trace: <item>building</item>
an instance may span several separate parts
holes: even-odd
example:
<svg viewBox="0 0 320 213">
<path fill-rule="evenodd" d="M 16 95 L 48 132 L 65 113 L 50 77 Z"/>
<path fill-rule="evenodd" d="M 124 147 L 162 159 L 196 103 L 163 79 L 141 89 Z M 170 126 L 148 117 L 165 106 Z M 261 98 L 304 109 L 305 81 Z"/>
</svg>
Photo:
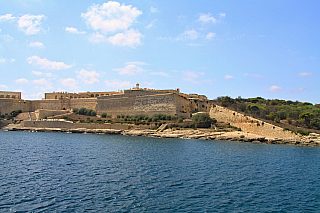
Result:
<svg viewBox="0 0 320 213">
<path fill-rule="evenodd" d="M 45 98 L 41 100 L 21 100 L 21 95 L 8 93 L 0 99 L 0 110 L 2 114 L 21 109 L 24 112 L 32 112 L 38 109 L 59 110 L 71 110 L 75 108 L 86 108 L 94 110 L 99 114 L 106 113 L 113 116 L 120 115 L 131 115 L 144 114 L 148 115 L 159 114 L 164 114 L 182 116 L 188 118 L 195 112 L 209 112 L 211 103 L 205 95 L 189 94 L 180 93 L 180 89 L 172 90 L 159 90 L 144 88 L 140 88 L 138 83 L 136 87 L 126 90 L 115 92 L 98 92 L 76 93 L 61 92 L 45 93 Z"/>
</svg>

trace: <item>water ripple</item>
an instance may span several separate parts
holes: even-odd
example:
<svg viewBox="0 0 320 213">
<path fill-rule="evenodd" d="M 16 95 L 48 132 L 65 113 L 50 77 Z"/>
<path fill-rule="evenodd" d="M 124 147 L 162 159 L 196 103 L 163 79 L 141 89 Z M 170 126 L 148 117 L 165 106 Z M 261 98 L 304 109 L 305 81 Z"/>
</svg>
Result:
<svg viewBox="0 0 320 213">
<path fill-rule="evenodd" d="M 320 148 L 299 147 L 212 141 L 203 141 L 172 139 L 156 139 L 137 137 L 51 133 L 0 132 L 0 212 L 89 212 L 212 212 L 318 212 L 320 204 L 320 185 L 319 181 L 320 173 Z"/>
</svg>

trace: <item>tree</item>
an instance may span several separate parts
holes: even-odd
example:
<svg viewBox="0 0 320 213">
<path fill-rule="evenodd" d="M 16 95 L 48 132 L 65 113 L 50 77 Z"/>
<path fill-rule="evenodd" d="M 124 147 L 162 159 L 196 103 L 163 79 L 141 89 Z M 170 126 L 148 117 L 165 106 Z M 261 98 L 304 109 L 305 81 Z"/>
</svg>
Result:
<svg viewBox="0 0 320 213">
<path fill-rule="evenodd" d="M 310 125 L 311 118 L 314 116 L 313 113 L 307 112 L 303 112 L 305 113 L 301 113 L 299 116 L 299 119 L 304 119 L 305 124 L 309 127 Z"/>
<path fill-rule="evenodd" d="M 193 114 L 192 118 L 191 118 L 196 128 L 197 127 L 201 127 L 206 128 L 211 127 L 211 124 L 213 124 L 217 122 L 216 119 L 214 119 L 210 118 L 209 114 L 207 113 L 199 113 L 194 115 Z"/>
</svg>

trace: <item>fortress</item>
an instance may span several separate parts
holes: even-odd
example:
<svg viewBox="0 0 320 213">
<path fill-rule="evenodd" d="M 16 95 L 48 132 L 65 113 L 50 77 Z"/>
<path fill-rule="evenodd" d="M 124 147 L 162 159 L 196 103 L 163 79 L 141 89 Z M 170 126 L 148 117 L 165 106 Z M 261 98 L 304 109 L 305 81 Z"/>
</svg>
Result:
<svg viewBox="0 0 320 213">
<path fill-rule="evenodd" d="M 98 92 L 76 93 L 61 92 L 45 93 L 45 98 L 41 100 L 22 100 L 20 92 L 0 92 L 0 110 L 1 114 L 9 113 L 14 110 L 21 110 L 24 112 L 33 112 L 39 109 L 54 110 L 71 110 L 75 108 L 85 108 L 95 110 L 99 116 L 104 113 L 114 116 L 123 114 L 124 115 L 128 115 L 147 114 L 145 115 L 162 114 L 182 116 L 188 119 L 194 112 L 209 112 L 210 110 L 211 102 L 203 95 L 180 93 L 180 89 L 172 90 L 159 90 L 143 88 L 139 88 L 139 84 L 136 84 L 136 87 L 126 90 L 122 90 L 118 92 Z"/>
</svg>

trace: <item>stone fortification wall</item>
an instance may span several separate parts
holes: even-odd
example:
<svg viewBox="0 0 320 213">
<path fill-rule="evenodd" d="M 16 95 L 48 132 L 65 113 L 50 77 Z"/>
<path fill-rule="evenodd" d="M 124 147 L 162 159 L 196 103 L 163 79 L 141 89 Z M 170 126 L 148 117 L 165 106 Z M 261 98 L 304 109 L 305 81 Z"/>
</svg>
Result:
<svg viewBox="0 0 320 213">
<path fill-rule="evenodd" d="M 100 124 L 80 123 L 74 123 L 66 121 L 23 121 L 22 123 L 21 121 L 21 126 L 24 127 L 44 128 L 53 128 L 72 129 L 82 128 L 91 129 L 112 129 L 125 130 L 130 128 L 130 125 L 126 124 Z"/>
<path fill-rule="evenodd" d="M 113 95 L 117 94 L 121 94 L 124 92 L 94 92 L 78 93 L 60 92 L 55 92 L 51 93 L 45 93 L 45 99 L 75 99 L 82 98 L 80 99 L 87 98 L 92 98 L 96 97 Z"/>
<path fill-rule="evenodd" d="M 0 120 L 0 129 L 5 126 L 7 126 L 7 125 L 12 123 L 12 120 Z"/>
<path fill-rule="evenodd" d="M 97 102 L 96 103 L 96 98 L 90 98 L 88 99 L 58 99 L 56 100 L 52 99 L 44 100 L 40 100 L 32 101 L 31 105 L 31 109 L 33 109 L 29 111 L 34 111 L 38 109 L 60 110 L 70 110 L 76 108 L 81 108 L 81 107 L 89 109 L 95 110 Z"/>
<path fill-rule="evenodd" d="M 3 114 L 8 113 L 8 114 L 14 110 L 21 110 L 24 112 L 32 111 L 31 110 L 31 101 L 26 101 L 15 99 L 0 99 L 0 110 L 1 114 Z"/>
<path fill-rule="evenodd" d="M 9 113 L 13 111 L 14 110 L 21 110 L 24 112 L 32 112 L 37 110 L 38 109 L 59 110 L 64 110 L 84 107 L 85 108 L 95 110 L 96 108 L 97 103 L 97 99 L 95 98 L 89 98 L 87 99 L 58 99 L 56 100 L 52 99 L 44 100 L 29 100 L 7 99 L 0 99 L 0 110 L 1 114 Z"/>
<path fill-rule="evenodd" d="M 236 127 L 241 128 L 244 133 L 248 132 L 254 134 L 261 135 L 268 138 L 281 138 L 285 139 L 290 138 L 297 137 L 295 134 L 289 131 L 285 131 L 281 128 L 277 126 L 268 123 L 264 123 L 261 121 L 257 119 L 253 118 L 249 116 L 245 116 L 242 114 L 228 109 L 220 106 L 215 106 L 217 107 L 212 107 L 210 111 L 210 117 L 217 119 L 218 121 L 222 121 Z"/>
<path fill-rule="evenodd" d="M 108 99 L 121 98 L 125 98 L 141 96 L 155 95 L 160 94 L 164 94 L 168 92 L 159 91 L 155 90 L 150 90 L 136 89 L 134 90 L 124 90 L 124 93 L 120 94 L 116 94 L 111 96 L 101 96 L 97 98 L 100 99 Z"/>
<path fill-rule="evenodd" d="M 114 116 L 123 114 L 126 115 L 135 115 L 142 114 L 151 115 L 160 113 L 163 114 L 174 115 L 177 113 L 176 104 L 176 99 L 175 94 L 156 94 L 158 95 L 143 96 L 131 97 L 127 97 L 107 99 L 98 99 L 98 103 L 96 109 L 98 114 L 106 113 Z"/>
<path fill-rule="evenodd" d="M 69 111 L 67 110 L 51 110 L 43 109 L 39 109 L 35 111 L 36 117 L 36 119 L 43 119 L 47 117 L 49 117 L 53 115 L 59 115 L 69 113 Z"/>
</svg>

